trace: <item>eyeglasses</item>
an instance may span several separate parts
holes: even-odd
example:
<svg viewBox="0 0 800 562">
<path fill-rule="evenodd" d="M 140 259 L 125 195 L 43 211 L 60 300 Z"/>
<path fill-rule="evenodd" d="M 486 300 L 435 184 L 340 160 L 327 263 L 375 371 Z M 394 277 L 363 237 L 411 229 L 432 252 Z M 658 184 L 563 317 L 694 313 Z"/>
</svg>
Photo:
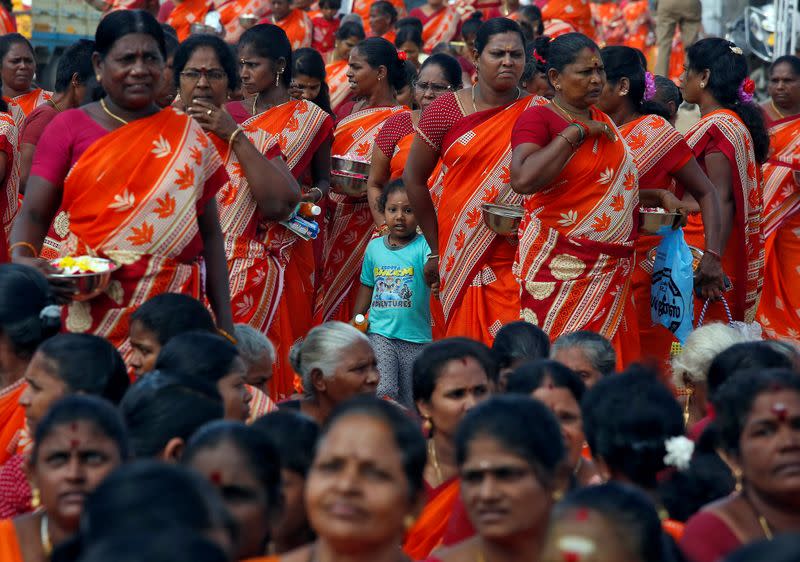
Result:
<svg viewBox="0 0 800 562">
<path fill-rule="evenodd" d="M 417 82 L 414 87 L 421 92 L 430 91 L 436 94 L 440 94 L 450 90 L 451 86 L 447 85 L 443 85 L 430 82 Z"/>
<path fill-rule="evenodd" d="M 209 82 L 221 82 L 227 79 L 227 74 L 225 71 L 218 69 L 208 69 L 202 68 L 200 69 L 188 69 L 181 72 L 180 76 L 190 82 L 198 82 L 202 76 L 205 76 Z"/>
</svg>

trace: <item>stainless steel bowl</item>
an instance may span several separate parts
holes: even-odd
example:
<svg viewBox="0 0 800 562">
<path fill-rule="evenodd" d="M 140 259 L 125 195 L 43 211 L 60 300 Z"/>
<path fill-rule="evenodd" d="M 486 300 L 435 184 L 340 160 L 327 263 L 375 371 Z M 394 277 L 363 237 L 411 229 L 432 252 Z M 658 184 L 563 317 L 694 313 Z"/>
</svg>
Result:
<svg viewBox="0 0 800 562">
<path fill-rule="evenodd" d="M 194 23 L 190 25 L 190 35 L 201 34 L 217 34 L 217 30 L 210 26 L 206 25 L 203 23 Z"/>
<path fill-rule="evenodd" d="M 120 265 L 108 260 L 111 264 L 110 269 L 106 271 L 97 273 L 82 273 L 70 274 L 62 273 L 49 275 L 55 279 L 60 279 L 72 281 L 77 291 L 72 295 L 72 299 L 76 301 L 87 301 L 101 294 L 108 288 L 113 273 L 119 269 Z M 51 264 L 57 267 L 57 260 L 52 260 Z"/>
<path fill-rule="evenodd" d="M 341 172 L 350 176 L 359 175 L 364 176 L 364 178 L 368 177 L 370 172 L 370 163 L 351 159 L 340 156 L 332 156 L 332 172 Z"/>
<path fill-rule="evenodd" d="M 672 227 L 679 223 L 681 219 L 681 214 L 672 212 L 655 212 L 640 210 L 639 219 L 639 232 L 645 234 L 657 234 L 660 228 L 665 226 Z"/>
<path fill-rule="evenodd" d="M 693 246 L 688 246 L 692 254 L 692 268 L 695 272 L 704 254 L 703 250 Z M 657 246 L 647 252 L 646 266 L 645 268 L 648 272 L 652 273 L 658 248 Z"/>
<path fill-rule="evenodd" d="M 360 174 L 350 174 L 333 170 L 331 172 L 331 189 L 336 193 L 352 197 L 362 197 L 366 194 L 367 188 L 367 176 Z"/>
<path fill-rule="evenodd" d="M 516 235 L 521 221 L 524 215 L 524 208 L 520 206 L 484 203 L 481 207 L 484 224 L 493 231 L 499 234 L 507 236 L 512 235 Z"/>
<path fill-rule="evenodd" d="M 239 16 L 239 23 L 244 29 L 248 29 L 256 25 L 259 18 L 255 15 L 251 13 L 247 13 Z"/>
</svg>

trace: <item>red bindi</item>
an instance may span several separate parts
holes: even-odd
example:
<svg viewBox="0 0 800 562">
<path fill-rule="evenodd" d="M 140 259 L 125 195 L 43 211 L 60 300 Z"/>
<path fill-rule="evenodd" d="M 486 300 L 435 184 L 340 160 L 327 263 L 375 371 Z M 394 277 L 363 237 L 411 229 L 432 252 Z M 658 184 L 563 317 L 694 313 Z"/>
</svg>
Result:
<svg viewBox="0 0 800 562">
<path fill-rule="evenodd" d="M 772 413 L 777 417 L 779 422 L 785 422 L 788 416 L 788 412 L 787 408 L 785 404 L 779 402 L 774 404 L 771 408 Z"/>
<path fill-rule="evenodd" d="M 70 428 L 72 432 L 76 432 L 78 429 L 78 423 L 73 421 L 70 426 Z"/>
<path fill-rule="evenodd" d="M 80 445 L 80 441 L 79 440 L 73 439 L 74 440 L 70 440 L 70 448 L 74 450 L 75 449 Z"/>
<path fill-rule="evenodd" d="M 210 481 L 214 484 L 217 485 L 221 484 L 222 478 L 220 472 L 214 471 L 209 476 Z"/>
<path fill-rule="evenodd" d="M 564 562 L 579 562 L 581 558 L 581 554 L 576 552 L 568 551 L 564 551 L 566 552 L 562 552 L 562 558 Z"/>
<path fill-rule="evenodd" d="M 584 521 L 588 520 L 589 516 L 589 511 L 587 508 L 583 507 L 577 510 L 575 514 L 575 519 L 578 521 Z"/>
</svg>

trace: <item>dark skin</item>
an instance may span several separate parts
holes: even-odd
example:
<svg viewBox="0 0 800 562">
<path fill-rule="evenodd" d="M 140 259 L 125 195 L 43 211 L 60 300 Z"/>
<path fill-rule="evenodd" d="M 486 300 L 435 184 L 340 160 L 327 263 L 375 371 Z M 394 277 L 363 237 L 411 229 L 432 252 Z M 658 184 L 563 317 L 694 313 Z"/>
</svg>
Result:
<svg viewBox="0 0 800 562">
<path fill-rule="evenodd" d="M 735 204 L 733 190 L 733 181 L 730 161 L 720 152 L 714 152 L 703 156 L 707 175 L 716 190 L 720 205 L 720 221 L 717 241 L 722 255 L 727 245 L 731 232 L 735 214 Z M 682 77 L 681 89 L 686 102 L 699 104 L 702 117 L 721 108 L 721 104 L 715 99 L 710 89 L 706 87 L 709 82 L 711 72 L 707 69 L 696 71 L 687 66 Z"/>
<path fill-rule="evenodd" d="M 176 70 L 180 75 L 179 92 L 188 113 L 209 133 L 227 141 L 236 130 L 238 126 L 229 113 L 222 108 L 229 92 L 228 79 L 214 49 L 207 47 L 200 47 L 191 54 L 184 67 Z M 256 200 L 260 214 L 267 220 L 282 220 L 288 217 L 300 199 L 300 190 L 295 179 L 282 159 L 268 160 L 250 141 L 245 134 L 238 133 L 230 146 L 241 165 L 249 187 Z"/>
<path fill-rule="evenodd" d="M 92 57 L 95 70 L 107 95 L 105 102 L 109 111 L 128 122 L 148 117 L 160 111 L 155 101 L 163 74 L 164 61 L 154 38 L 146 34 L 132 33 L 119 38 L 104 59 L 96 52 Z M 198 218 L 198 228 L 204 245 L 203 256 L 206 263 L 208 296 L 219 326 L 230 333 L 234 329 L 228 285 L 228 273 L 222 233 L 219 224 L 216 202 L 213 197 Z M 34 246 L 38 253 L 61 201 L 63 193 L 63 183 L 55 184 L 39 176 L 32 176 L 29 181 L 26 205 L 17 218 L 11 236 L 11 243 L 26 242 Z M 31 265 L 47 275 L 59 271 L 46 261 L 32 256 L 29 247 L 18 246 L 12 256 L 12 261 Z M 83 110 L 99 125 L 110 132 L 124 125 L 107 114 L 98 102 L 89 104 Z M 50 280 L 54 290 L 63 299 L 68 299 L 74 290 L 70 283 Z"/>
<path fill-rule="evenodd" d="M 2 60 L 2 94 L 4 97 L 13 98 L 27 93 L 33 90 L 33 86 L 32 81 L 36 71 L 36 63 L 33 53 L 26 42 L 18 41 L 11 45 L 9 50 Z"/>
<path fill-rule="evenodd" d="M 768 86 L 768 90 L 771 100 L 762 104 L 762 108 L 772 120 L 779 120 L 783 118 L 800 114 L 800 77 L 794 71 L 792 66 L 788 63 L 781 63 L 776 65 L 771 69 Z"/>
<path fill-rule="evenodd" d="M 290 96 L 287 88 L 281 80 L 276 80 L 276 76 L 284 72 L 287 62 L 283 57 L 273 60 L 259 55 L 250 43 L 239 47 L 238 53 L 243 92 L 245 99 L 242 103 L 254 115 L 261 113 L 271 108 L 290 101 Z M 322 193 L 322 197 L 316 189 L 310 190 L 301 198 L 305 201 L 319 201 L 330 190 L 330 159 L 331 139 L 329 138 L 322 142 L 313 156 L 310 167 L 313 182 L 313 186 L 318 188 Z"/>
<path fill-rule="evenodd" d="M 481 52 L 473 48 L 473 55 L 479 70 L 477 83 L 475 87 L 473 104 L 473 88 L 460 89 L 456 94 L 462 108 L 469 114 L 504 106 L 526 95 L 517 87 L 524 69 L 525 59 L 524 46 L 520 35 L 512 32 L 504 32 L 491 36 Z M 437 215 L 427 186 L 427 182 L 441 155 L 440 151 L 434 149 L 417 135 L 414 139 L 403 176 L 410 202 L 433 255 L 439 255 Z M 427 260 L 424 270 L 425 280 L 434 290 L 438 287 L 439 277 L 438 271 L 439 265 L 438 258 L 433 257 Z"/>
<path fill-rule="evenodd" d="M 718 196 L 715 188 L 704 173 L 694 157 L 672 176 L 680 183 L 699 205 L 703 220 L 705 234 L 706 250 L 698 266 L 695 283 L 704 299 L 715 299 L 720 297 L 724 290 L 724 274 L 719 256 L 722 252 L 719 237 L 721 220 Z M 600 99 L 599 108 L 610 116 L 619 127 L 642 117 L 629 96 L 630 82 L 627 77 L 623 77 L 615 84 L 607 82 Z M 640 202 L 643 207 L 660 207 L 672 212 L 678 212 L 684 215 L 694 210 L 691 205 L 679 200 L 670 191 L 659 189 L 640 189 Z"/>
</svg>

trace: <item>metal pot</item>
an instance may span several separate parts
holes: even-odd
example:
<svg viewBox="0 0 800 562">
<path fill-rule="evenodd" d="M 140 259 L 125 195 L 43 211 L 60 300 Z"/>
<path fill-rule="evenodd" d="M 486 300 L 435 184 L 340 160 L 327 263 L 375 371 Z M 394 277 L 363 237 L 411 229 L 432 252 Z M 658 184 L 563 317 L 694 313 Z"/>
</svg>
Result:
<svg viewBox="0 0 800 562">
<path fill-rule="evenodd" d="M 640 210 L 639 217 L 639 232 L 643 234 L 657 234 L 660 228 L 667 226 L 671 228 L 680 222 L 682 216 L 678 213 L 670 212 L 655 212 Z"/>
<path fill-rule="evenodd" d="M 520 206 L 486 203 L 481 206 L 484 224 L 493 231 L 504 236 L 516 235 L 521 221 L 524 215 L 524 208 Z"/>
<path fill-rule="evenodd" d="M 89 300 L 101 294 L 108 288 L 113 273 L 119 269 L 120 265 L 109 260 L 111 265 L 109 270 L 102 272 L 80 273 L 71 274 L 61 273 L 48 275 L 52 278 L 72 281 L 77 291 L 72 295 L 72 299 L 80 302 Z M 55 266 L 58 260 L 53 260 Z"/>
<path fill-rule="evenodd" d="M 350 174 L 333 170 L 331 171 L 331 189 L 336 193 L 352 197 L 362 197 L 366 194 L 367 186 L 367 176 L 360 174 Z"/>
<path fill-rule="evenodd" d="M 341 156 L 332 156 L 332 172 L 342 172 L 347 175 L 358 175 L 368 177 L 370 172 L 370 164 L 371 163 L 352 159 Z"/>
</svg>

